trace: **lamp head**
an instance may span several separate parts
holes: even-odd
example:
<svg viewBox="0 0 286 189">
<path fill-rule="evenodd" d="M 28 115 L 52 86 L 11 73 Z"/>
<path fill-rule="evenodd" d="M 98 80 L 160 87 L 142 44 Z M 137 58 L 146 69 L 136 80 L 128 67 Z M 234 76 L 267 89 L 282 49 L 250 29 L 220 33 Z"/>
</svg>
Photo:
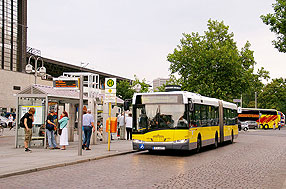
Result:
<svg viewBox="0 0 286 189">
<path fill-rule="evenodd" d="M 46 68 L 42 66 L 42 67 L 39 68 L 39 75 L 42 76 L 46 74 Z"/>
<path fill-rule="evenodd" d="M 31 64 L 27 64 L 25 68 L 26 73 L 30 74 L 31 73 L 33 72 L 33 66 Z"/>
</svg>

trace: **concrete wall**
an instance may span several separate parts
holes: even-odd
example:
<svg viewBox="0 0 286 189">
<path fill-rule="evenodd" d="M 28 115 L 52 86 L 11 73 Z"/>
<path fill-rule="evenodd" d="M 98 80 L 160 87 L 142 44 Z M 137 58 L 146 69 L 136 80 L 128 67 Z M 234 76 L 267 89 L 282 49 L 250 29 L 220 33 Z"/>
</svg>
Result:
<svg viewBox="0 0 286 189">
<path fill-rule="evenodd" d="M 25 88 L 34 83 L 35 78 L 33 74 L 29 74 L 5 70 L 0 69 L 0 108 L 7 108 L 8 113 L 9 112 L 11 107 L 12 108 L 16 108 L 17 104 L 17 100 L 16 96 L 13 95 L 16 94 L 21 91 L 19 90 L 13 90 L 13 86 L 17 86 L 21 87 L 21 90 L 25 89 Z M 37 84 L 52 86 L 52 81 L 42 80 L 41 77 L 37 77 Z"/>
</svg>

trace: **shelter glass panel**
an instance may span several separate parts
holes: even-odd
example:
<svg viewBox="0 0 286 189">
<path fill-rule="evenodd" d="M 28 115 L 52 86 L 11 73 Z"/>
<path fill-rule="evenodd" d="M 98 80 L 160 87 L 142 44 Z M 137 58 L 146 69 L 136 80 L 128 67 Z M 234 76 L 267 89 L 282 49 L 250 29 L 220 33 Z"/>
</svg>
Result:
<svg viewBox="0 0 286 189">
<path fill-rule="evenodd" d="M 24 146 L 25 132 L 24 128 L 20 126 L 20 119 L 28 112 L 30 108 L 34 108 L 35 110 L 34 120 L 32 130 L 32 139 L 30 143 L 30 146 L 42 146 L 44 145 L 45 133 L 45 119 L 46 115 L 45 114 L 46 106 L 46 102 L 45 98 L 29 98 L 19 97 L 18 100 L 19 100 L 18 107 L 18 114 L 17 121 L 18 125 L 17 134 L 17 142 L 16 144 L 18 148 Z"/>
</svg>

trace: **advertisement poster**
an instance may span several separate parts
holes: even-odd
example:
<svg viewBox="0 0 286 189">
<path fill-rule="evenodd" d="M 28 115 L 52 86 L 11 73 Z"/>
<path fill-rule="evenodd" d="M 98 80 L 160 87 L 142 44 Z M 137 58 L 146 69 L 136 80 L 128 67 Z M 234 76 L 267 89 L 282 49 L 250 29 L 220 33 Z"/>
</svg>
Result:
<svg viewBox="0 0 286 189">
<path fill-rule="evenodd" d="M 22 118 L 24 114 L 28 112 L 30 108 L 33 108 L 31 107 L 35 108 L 35 111 L 34 120 L 33 124 L 44 124 L 43 113 L 43 106 L 20 106 L 20 118 Z"/>
</svg>

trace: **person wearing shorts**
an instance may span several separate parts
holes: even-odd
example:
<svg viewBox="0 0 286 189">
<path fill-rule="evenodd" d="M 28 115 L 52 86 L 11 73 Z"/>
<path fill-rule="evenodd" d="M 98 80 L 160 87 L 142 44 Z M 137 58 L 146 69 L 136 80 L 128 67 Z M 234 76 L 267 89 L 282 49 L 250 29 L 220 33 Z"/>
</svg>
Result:
<svg viewBox="0 0 286 189">
<path fill-rule="evenodd" d="M 25 139 L 24 144 L 25 148 L 25 152 L 30 152 L 32 151 L 28 148 L 32 137 L 32 123 L 34 122 L 34 118 L 35 110 L 34 108 L 30 108 L 28 114 L 27 112 L 24 116 L 24 123 L 25 129 L 24 127 L 25 133 Z"/>
</svg>

